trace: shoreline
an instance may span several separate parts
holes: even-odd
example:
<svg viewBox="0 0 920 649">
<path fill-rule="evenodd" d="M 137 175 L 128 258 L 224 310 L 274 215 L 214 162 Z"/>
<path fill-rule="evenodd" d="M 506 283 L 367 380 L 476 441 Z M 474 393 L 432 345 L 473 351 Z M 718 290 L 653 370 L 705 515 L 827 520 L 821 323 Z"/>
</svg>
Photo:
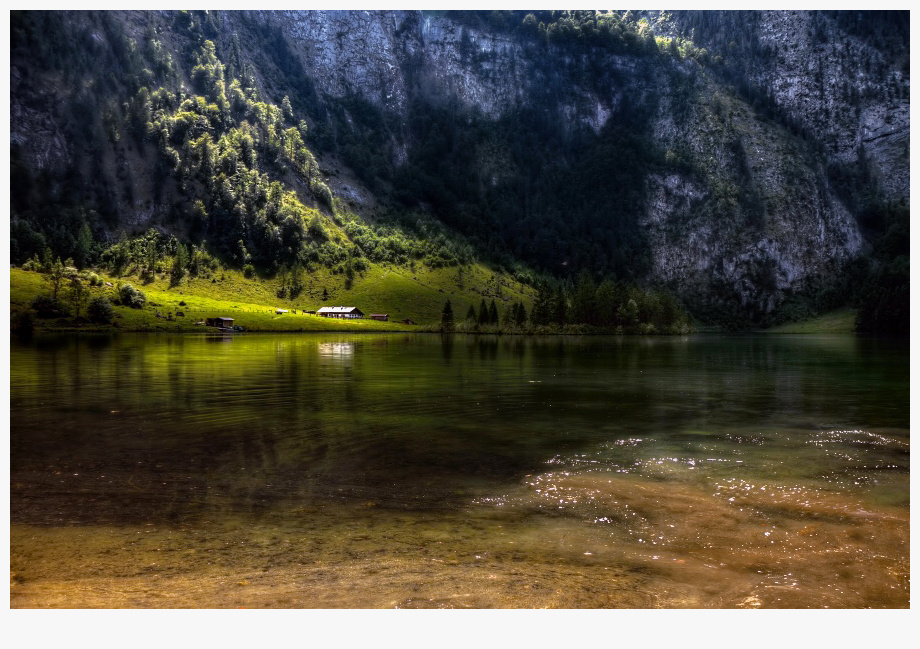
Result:
<svg viewBox="0 0 920 649">
<path fill-rule="evenodd" d="M 138 335 L 200 336 L 229 337 L 241 335 L 286 334 L 351 334 L 355 335 L 402 334 L 451 336 L 538 337 L 580 337 L 584 336 L 634 338 L 671 338 L 691 336 L 779 336 L 783 337 L 804 336 L 847 336 L 866 339 L 902 339 L 896 336 L 874 336 L 853 331 L 807 332 L 795 332 L 760 330 L 723 331 L 699 330 L 681 333 L 622 333 L 606 331 L 574 332 L 468 331 L 441 332 L 443 331 L 386 329 L 373 330 L 331 329 L 326 330 L 312 329 L 297 330 L 289 329 L 245 331 L 241 332 L 148 330 L 111 328 L 107 329 L 61 328 L 46 329 L 38 328 L 31 332 L 25 333 L 11 331 L 11 335 L 25 340 L 33 336 L 43 336 L 59 334 L 74 335 L 119 335 L 123 334 Z"/>
</svg>

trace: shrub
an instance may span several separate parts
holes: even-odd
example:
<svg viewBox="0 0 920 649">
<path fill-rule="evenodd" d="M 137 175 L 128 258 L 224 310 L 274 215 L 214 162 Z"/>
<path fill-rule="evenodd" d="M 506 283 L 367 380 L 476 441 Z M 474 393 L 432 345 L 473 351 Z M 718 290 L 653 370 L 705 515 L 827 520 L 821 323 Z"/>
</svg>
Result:
<svg viewBox="0 0 920 649">
<path fill-rule="evenodd" d="M 330 212 L 335 213 L 333 194 L 328 186 L 321 181 L 315 181 L 312 185 L 312 192 L 317 201 L 326 207 Z"/>
<path fill-rule="evenodd" d="M 124 284 L 119 289 L 119 299 L 121 304 L 133 308 L 139 309 L 143 307 L 146 301 L 146 297 L 144 293 L 136 289 L 131 284 Z"/>
<path fill-rule="evenodd" d="M 108 299 L 100 296 L 92 299 L 87 308 L 87 316 L 91 322 L 101 324 L 110 323 L 114 317 L 114 310 Z"/>
<path fill-rule="evenodd" d="M 310 220 L 307 230 L 309 237 L 318 242 L 324 242 L 328 240 L 328 235 L 318 216 L 314 215 Z"/>
<path fill-rule="evenodd" d="M 19 313 L 14 317 L 12 327 L 15 332 L 21 334 L 29 334 L 33 332 L 34 328 L 34 320 L 31 314 L 27 311 Z"/>
<path fill-rule="evenodd" d="M 255 268 L 251 263 L 243 265 L 243 271 L 244 275 L 247 279 L 253 277 L 255 273 Z"/>
<path fill-rule="evenodd" d="M 40 318 L 62 317 L 68 315 L 68 311 L 65 305 L 59 299 L 47 294 L 43 294 L 35 297 L 32 302 L 31 306 Z"/>
</svg>

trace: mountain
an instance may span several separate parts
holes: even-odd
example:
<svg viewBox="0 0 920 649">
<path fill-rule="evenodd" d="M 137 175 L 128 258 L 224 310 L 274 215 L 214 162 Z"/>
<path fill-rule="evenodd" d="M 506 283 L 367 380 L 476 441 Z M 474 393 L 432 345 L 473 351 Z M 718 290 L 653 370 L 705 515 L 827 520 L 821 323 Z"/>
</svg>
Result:
<svg viewBox="0 0 920 649">
<path fill-rule="evenodd" d="M 45 250 L 79 260 L 130 258 L 128 240 L 152 228 L 206 250 L 229 265 L 265 274 L 300 266 L 361 269 L 366 262 L 460 267 L 478 258 L 517 275 L 522 282 L 557 284 L 572 306 L 580 273 L 675 295 L 701 321 L 732 327 L 783 321 L 857 302 L 866 329 L 906 328 L 907 222 L 909 207 L 909 24 L 907 12 L 479 12 L 254 11 L 250 12 L 13 12 L 11 16 L 11 253 L 17 264 Z"/>
</svg>

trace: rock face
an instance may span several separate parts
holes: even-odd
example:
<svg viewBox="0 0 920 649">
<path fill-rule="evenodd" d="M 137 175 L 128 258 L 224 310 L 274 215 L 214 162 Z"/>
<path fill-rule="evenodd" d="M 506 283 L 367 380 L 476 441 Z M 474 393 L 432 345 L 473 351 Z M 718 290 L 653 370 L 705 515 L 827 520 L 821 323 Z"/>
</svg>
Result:
<svg viewBox="0 0 920 649">
<path fill-rule="evenodd" d="M 802 20 L 798 13 L 770 11 L 763 14 L 759 39 L 775 52 L 774 65 L 753 78 L 770 89 L 780 106 L 801 120 L 808 131 L 823 139 L 831 161 L 854 163 L 862 146 L 886 194 L 897 197 L 908 197 L 909 190 L 909 79 L 903 70 L 890 63 L 878 50 L 854 37 L 836 30 L 828 18 L 819 13 L 809 15 L 810 20 Z M 824 35 L 816 43 L 814 33 L 818 29 Z"/>
<path fill-rule="evenodd" d="M 744 42 L 734 43 L 726 55 L 744 77 L 767 94 L 779 108 L 820 144 L 830 163 L 855 163 L 862 149 L 886 195 L 893 198 L 909 198 L 909 158 L 910 104 L 909 53 L 906 49 L 896 56 L 886 55 L 872 41 L 849 33 L 828 14 L 821 12 L 758 11 L 746 13 L 744 31 L 748 34 Z M 674 30 L 688 32 L 695 16 L 703 12 L 677 12 L 675 16 L 665 16 Z M 712 46 L 724 27 L 694 30 L 699 45 Z M 858 24 L 863 17 L 857 14 L 854 20 Z"/>
<path fill-rule="evenodd" d="M 263 19 L 282 28 L 303 58 L 305 65 L 324 93 L 334 96 L 357 94 L 382 107 L 403 114 L 407 111 L 410 95 L 420 93 L 432 97 L 456 97 L 466 109 L 474 109 L 495 118 L 524 98 L 525 70 L 520 64 L 524 57 L 521 45 L 507 35 L 484 33 L 464 27 L 443 16 L 401 11 L 286 11 L 262 13 Z"/>
<path fill-rule="evenodd" d="M 691 105 L 684 123 L 674 123 L 670 109 L 658 114 L 655 131 L 661 146 L 690 149 L 698 167 L 706 171 L 701 175 L 650 175 L 647 180 L 649 197 L 644 225 L 652 243 L 652 276 L 674 289 L 689 295 L 735 294 L 749 313 L 761 315 L 771 313 L 783 300 L 810 281 L 840 272 L 848 260 L 862 252 L 865 244 L 854 217 L 830 189 L 824 170 L 811 159 L 809 147 L 791 137 L 776 125 L 759 119 L 749 106 L 709 84 Z M 723 192 L 726 186 L 741 188 L 739 193 Z"/>
<path fill-rule="evenodd" d="M 823 162 L 814 149 L 774 123 L 757 118 L 756 112 L 710 73 L 689 62 L 670 62 L 671 70 L 652 70 L 641 57 L 607 55 L 602 64 L 610 83 L 584 83 L 586 64 L 551 48 L 541 49 L 518 35 L 487 33 L 455 23 L 448 16 L 403 12 L 294 12 L 264 16 L 283 27 L 322 91 L 334 97 L 355 93 L 388 110 L 404 116 L 413 96 L 452 98 L 465 110 L 496 118 L 541 93 L 549 68 L 566 80 L 557 99 L 558 113 L 573 127 L 587 126 L 597 133 L 625 96 L 659 95 L 658 112 L 651 121 L 652 137 L 662 149 L 679 153 L 695 167 L 694 173 L 651 174 L 646 180 L 647 207 L 642 221 L 651 247 L 652 264 L 648 279 L 691 296 L 727 290 L 755 313 L 770 313 L 783 298 L 810 281 L 835 274 L 866 245 L 853 216 L 829 187 L 826 163 L 854 164 L 860 154 L 869 160 L 888 197 L 909 196 L 909 81 L 871 46 L 840 31 L 825 15 L 801 12 L 761 12 L 752 28 L 760 56 L 746 72 L 822 149 Z M 680 19 L 658 16 L 657 30 L 681 31 Z M 724 186 L 742 186 L 742 193 L 725 192 Z M 747 195 L 756 205 L 743 205 Z"/>
<path fill-rule="evenodd" d="M 645 279 L 691 297 L 718 295 L 756 314 L 770 313 L 787 297 L 809 284 L 833 277 L 866 246 L 854 216 L 829 180 L 831 166 L 868 165 L 885 197 L 909 199 L 909 68 L 858 36 L 847 32 L 829 16 L 818 12 L 742 12 L 744 38 L 737 43 L 724 36 L 737 30 L 729 13 L 707 12 L 705 30 L 698 12 L 646 12 L 649 31 L 665 36 L 694 34 L 694 42 L 726 57 L 725 69 L 759 90 L 783 120 L 767 117 L 715 67 L 687 59 L 616 53 L 599 48 L 578 50 L 545 43 L 520 29 L 491 29 L 473 21 L 462 22 L 448 12 L 380 11 L 258 11 L 220 14 L 212 37 L 229 43 L 230 35 L 250 33 L 254 24 L 280 35 L 320 98 L 359 97 L 379 108 L 395 124 L 405 124 L 414 102 L 421 100 L 455 110 L 458 123 L 471 117 L 496 121 L 526 106 L 540 105 L 563 128 L 582 137 L 599 134 L 628 104 L 642 110 L 647 137 L 669 163 L 646 174 L 640 223 L 650 248 L 651 264 Z M 54 122 L 54 98 L 20 100 L 21 70 L 11 67 L 11 141 L 34 170 L 66 165 L 68 142 Z M 171 14 L 136 12 L 122 17 L 126 35 L 156 32 L 177 57 L 192 46 L 170 39 Z M 493 186 L 513 174 L 502 151 L 481 142 L 476 151 L 479 175 Z M 405 164 L 413 147 L 422 146 L 399 128 L 391 130 L 390 157 L 395 167 Z M 270 100 L 280 104 L 284 83 L 251 65 L 252 72 Z M 155 208 L 146 197 L 153 189 L 133 199 L 136 218 L 152 220 Z M 346 192 L 369 204 L 368 189 L 349 179 Z M 256 39 L 241 42 L 243 62 L 258 59 L 245 48 L 259 48 Z M 108 161 L 113 176 L 131 161 Z M 88 26 L 84 38 L 99 38 Z M 593 218 L 610 218 L 601 209 Z M 346 185 L 330 181 L 342 193 Z"/>
</svg>

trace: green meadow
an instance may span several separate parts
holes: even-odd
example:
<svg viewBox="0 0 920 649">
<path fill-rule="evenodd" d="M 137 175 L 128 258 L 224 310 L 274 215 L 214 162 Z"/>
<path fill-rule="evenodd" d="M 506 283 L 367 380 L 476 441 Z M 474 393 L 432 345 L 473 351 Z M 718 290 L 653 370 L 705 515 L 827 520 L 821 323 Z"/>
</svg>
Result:
<svg viewBox="0 0 920 649">
<path fill-rule="evenodd" d="M 35 296 L 52 293 L 51 283 L 47 274 L 14 268 L 10 272 L 11 317 L 15 320 L 23 311 L 32 313 L 36 329 L 107 331 L 111 330 L 138 331 L 203 332 L 207 328 L 197 323 L 209 317 L 230 317 L 247 331 L 409 331 L 439 323 L 445 301 L 451 301 L 455 319 L 461 320 L 471 305 L 478 309 L 481 301 L 495 300 L 500 314 L 517 301 L 522 301 L 529 310 L 532 300 L 530 289 L 505 274 L 495 272 L 480 264 L 436 269 L 370 264 L 365 272 L 355 276 L 349 288 L 344 276 L 323 268 L 305 275 L 303 291 L 295 298 L 278 298 L 280 282 L 277 278 L 246 278 L 238 271 L 224 268 L 210 278 L 187 278 L 175 286 L 171 286 L 168 273 L 162 273 L 146 284 L 136 275 L 114 277 L 98 270 L 93 271 L 110 286 L 90 286 L 83 282 L 90 298 L 106 296 L 115 308 L 114 325 L 94 325 L 85 318 L 85 309 L 70 308 L 71 315 L 58 318 L 39 318 L 30 307 Z M 390 321 L 333 319 L 304 314 L 324 306 L 356 306 L 365 314 L 387 314 Z M 145 294 L 147 303 L 140 309 L 118 305 L 118 286 L 128 283 Z M 58 297 L 66 304 L 69 289 L 66 281 Z M 287 313 L 278 314 L 277 309 L 285 309 Z M 414 324 L 403 324 L 409 318 Z"/>
<path fill-rule="evenodd" d="M 856 309 L 850 308 L 842 308 L 811 318 L 797 322 L 786 323 L 766 329 L 767 333 L 786 334 L 828 334 L 851 333 L 855 332 Z"/>
</svg>

